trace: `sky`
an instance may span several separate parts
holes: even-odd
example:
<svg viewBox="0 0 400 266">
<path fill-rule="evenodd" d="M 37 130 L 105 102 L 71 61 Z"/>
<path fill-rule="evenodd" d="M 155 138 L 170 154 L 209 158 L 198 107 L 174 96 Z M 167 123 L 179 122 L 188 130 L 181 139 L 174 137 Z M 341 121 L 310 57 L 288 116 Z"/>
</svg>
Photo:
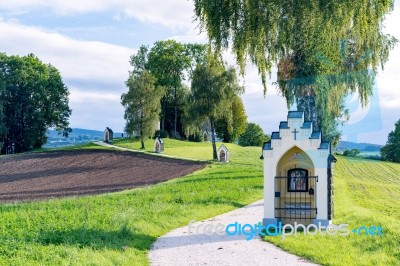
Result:
<svg viewBox="0 0 400 266">
<path fill-rule="evenodd" d="M 43 62 L 52 64 L 59 70 L 70 92 L 70 107 L 73 111 L 70 120 L 70 127 L 103 130 L 107 126 L 118 132 L 122 132 L 125 124 L 123 116 L 124 110 L 120 102 L 120 95 L 128 90 L 125 85 L 130 70 L 129 59 L 141 45 L 147 45 L 151 47 L 154 41 L 172 39 L 185 43 L 191 42 L 207 43 L 207 35 L 200 31 L 194 18 L 193 1 L 187 0 L 71 0 L 67 1 L 63 0 L 0 0 L 0 51 L 10 55 L 25 55 L 32 53 L 39 57 Z M 364 108 L 359 105 L 357 95 L 348 98 L 346 102 L 350 111 L 351 117 L 348 123 L 341 128 L 343 133 L 342 140 L 382 144 L 386 142 L 388 133 L 394 129 L 394 123 L 400 119 L 400 44 L 391 53 L 390 58 L 384 69 L 379 71 L 370 104 Z M 278 130 L 279 122 L 286 120 L 288 109 L 284 100 L 272 84 L 276 79 L 276 70 L 272 73 L 266 97 L 263 94 L 263 89 L 256 67 L 249 64 L 243 81 L 246 91 L 242 97 L 249 121 L 259 124 L 267 134 Z M 394 10 L 385 20 L 385 31 L 400 40 L 400 0 L 396 0 Z M 234 64 L 233 56 L 227 51 L 224 56 L 230 64 Z"/>
</svg>

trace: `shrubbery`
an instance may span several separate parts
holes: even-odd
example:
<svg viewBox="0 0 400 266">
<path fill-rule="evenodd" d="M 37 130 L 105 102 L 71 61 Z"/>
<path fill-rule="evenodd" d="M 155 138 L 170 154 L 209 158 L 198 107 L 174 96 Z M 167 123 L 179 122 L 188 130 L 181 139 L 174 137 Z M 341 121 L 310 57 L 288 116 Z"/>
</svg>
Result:
<svg viewBox="0 0 400 266">
<path fill-rule="evenodd" d="M 158 136 L 162 138 L 168 138 L 169 136 L 168 131 L 164 130 L 156 130 L 154 136 L 154 137 L 158 137 Z"/>
</svg>

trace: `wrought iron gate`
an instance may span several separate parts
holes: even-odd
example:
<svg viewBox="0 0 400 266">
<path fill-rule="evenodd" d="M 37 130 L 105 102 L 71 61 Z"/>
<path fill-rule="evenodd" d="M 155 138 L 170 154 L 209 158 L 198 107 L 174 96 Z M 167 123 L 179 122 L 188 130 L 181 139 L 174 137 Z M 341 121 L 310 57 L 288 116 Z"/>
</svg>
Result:
<svg viewBox="0 0 400 266">
<path fill-rule="evenodd" d="M 275 217 L 285 223 L 290 223 L 296 221 L 306 223 L 311 223 L 316 217 L 317 212 L 316 203 L 316 182 L 318 182 L 318 176 L 308 176 L 307 170 L 301 169 L 293 169 L 288 171 L 288 176 L 275 176 Z"/>
</svg>

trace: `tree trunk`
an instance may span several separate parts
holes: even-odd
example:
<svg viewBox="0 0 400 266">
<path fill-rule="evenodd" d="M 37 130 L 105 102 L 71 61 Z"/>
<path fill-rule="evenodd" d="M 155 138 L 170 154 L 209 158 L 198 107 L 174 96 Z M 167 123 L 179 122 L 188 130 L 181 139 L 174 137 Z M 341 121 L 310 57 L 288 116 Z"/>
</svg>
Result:
<svg viewBox="0 0 400 266">
<path fill-rule="evenodd" d="M 315 96 L 311 94 L 312 95 L 306 95 L 300 96 L 298 97 L 297 106 L 297 110 L 299 111 L 303 111 L 304 113 L 304 117 L 306 121 L 312 121 L 314 131 L 318 131 L 321 130 L 319 126 L 318 119 L 317 109 L 315 100 Z"/>
<path fill-rule="evenodd" d="M 143 132 L 144 131 L 140 130 L 140 134 L 141 144 L 141 148 L 139 149 L 145 149 L 144 140 Z"/>
<path fill-rule="evenodd" d="M 213 155 L 213 159 L 216 160 L 218 159 L 217 154 L 216 144 L 215 135 L 215 131 L 214 122 L 215 124 L 214 118 L 210 118 L 210 122 L 211 132 L 212 139 Z"/>
<path fill-rule="evenodd" d="M 174 99 L 175 97 L 174 102 L 174 137 L 177 138 L 177 103 L 176 86 L 174 89 Z"/>
<path fill-rule="evenodd" d="M 141 149 L 145 149 L 143 137 L 141 137 Z"/>
<path fill-rule="evenodd" d="M 165 124 L 166 108 L 166 101 L 165 99 L 161 101 L 162 110 L 161 111 L 161 117 L 162 115 L 161 122 L 161 130 L 163 130 L 164 132 L 165 128 Z"/>
</svg>

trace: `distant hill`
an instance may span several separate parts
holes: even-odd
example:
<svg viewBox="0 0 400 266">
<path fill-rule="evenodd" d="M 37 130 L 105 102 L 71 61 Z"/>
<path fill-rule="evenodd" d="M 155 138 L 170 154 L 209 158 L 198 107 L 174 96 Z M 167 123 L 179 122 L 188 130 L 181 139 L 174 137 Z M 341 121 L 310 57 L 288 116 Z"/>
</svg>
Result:
<svg viewBox="0 0 400 266">
<path fill-rule="evenodd" d="M 334 149 L 337 151 L 342 151 L 352 149 L 357 149 L 361 151 L 362 152 L 380 152 L 380 147 L 381 149 L 382 145 L 366 143 L 357 143 L 346 141 L 340 141 L 338 146 Z"/>
<path fill-rule="evenodd" d="M 56 147 L 68 146 L 80 144 L 87 142 L 99 140 L 103 140 L 104 136 L 104 132 L 102 131 L 86 129 L 78 128 L 73 128 L 68 138 L 63 137 L 59 135 L 57 131 L 53 130 L 48 130 L 47 132 L 48 142 L 43 146 L 47 148 Z M 351 149 L 357 149 L 363 152 L 380 152 L 381 145 L 365 143 L 357 143 L 346 141 L 340 141 L 338 145 L 334 150 L 340 152 Z M 121 137 L 122 132 L 114 132 L 114 137 Z"/>
<path fill-rule="evenodd" d="M 104 132 L 102 131 L 85 129 L 77 128 L 73 128 L 71 134 L 70 132 L 68 138 L 66 138 L 61 135 L 59 135 L 57 131 L 52 129 L 48 130 L 46 135 L 48 139 L 44 146 L 42 147 L 47 148 L 52 148 L 68 146 L 76 145 L 81 144 L 88 142 L 94 141 L 103 140 L 104 136 Z M 122 133 L 118 132 L 114 132 L 114 137 L 116 138 L 121 137 Z"/>
</svg>

